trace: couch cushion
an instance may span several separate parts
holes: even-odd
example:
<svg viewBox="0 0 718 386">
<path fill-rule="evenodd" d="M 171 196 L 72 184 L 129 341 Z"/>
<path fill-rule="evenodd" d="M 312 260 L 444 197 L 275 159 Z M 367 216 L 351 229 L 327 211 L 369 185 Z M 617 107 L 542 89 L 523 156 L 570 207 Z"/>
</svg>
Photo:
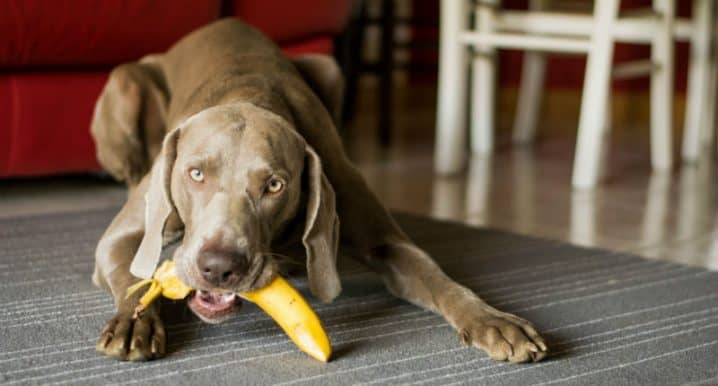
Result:
<svg viewBox="0 0 718 386">
<path fill-rule="evenodd" d="M 260 1 L 254 0 L 232 0 L 232 14 L 242 19 L 256 27 L 278 43 L 289 43 L 323 35 L 336 35 L 341 32 L 347 20 L 352 3 L 352 0 L 264 0 Z"/>
<path fill-rule="evenodd" d="M 95 156 L 94 144 L 89 133 L 89 124 L 95 101 L 99 94 L 107 77 L 105 72 L 89 73 L 34 73 L 0 74 L 0 148 L 0 176 L 22 176 L 95 170 L 99 169 Z"/>
<path fill-rule="evenodd" d="M 219 17 L 220 0 L 21 0 L 0 0 L 0 68 L 19 68 L 57 66 L 72 68 L 92 66 L 108 66 L 136 59 L 148 53 L 163 51 L 185 34 Z"/>
<path fill-rule="evenodd" d="M 334 44 L 333 36 L 327 36 L 321 36 L 294 42 L 291 44 L 285 44 L 281 46 L 283 52 L 290 57 L 309 53 L 313 54 L 320 53 L 332 56 Z"/>
</svg>

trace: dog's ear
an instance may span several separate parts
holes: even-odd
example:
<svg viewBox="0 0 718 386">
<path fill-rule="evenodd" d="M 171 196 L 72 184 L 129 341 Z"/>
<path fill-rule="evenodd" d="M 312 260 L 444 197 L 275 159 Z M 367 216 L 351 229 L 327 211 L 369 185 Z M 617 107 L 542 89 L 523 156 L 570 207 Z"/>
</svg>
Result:
<svg viewBox="0 0 718 386">
<path fill-rule="evenodd" d="M 168 218 L 175 210 L 171 193 L 171 176 L 177 153 L 177 144 L 181 128 L 177 128 L 168 134 L 163 141 L 162 148 L 153 166 L 145 198 L 145 224 L 144 235 L 129 270 L 134 276 L 142 278 L 151 278 L 159 261 L 163 245 L 163 234 Z"/>
<path fill-rule="evenodd" d="M 323 173 L 320 159 L 313 149 L 307 146 L 306 151 L 305 171 L 308 178 L 308 192 L 306 216 L 306 221 L 302 241 L 306 250 L 309 287 L 313 295 L 325 302 L 331 302 L 341 291 L 341 285 L 336 265 L 339 237 L 339 220 L 336 212 L 334 192 L 327 178 Z"/>
<path fill-rule="evenodd" d="M 315 94 L 319 97 L 325 107 L 332 117 L 335 124 L 339 124 L 343 105 L 344 87 L 344 79 L 340 68 L 335 60 L 331 56 L 320 54 L 306 54 L 294 57 L 291 60 L 304 80 L 310 87 Z"/>
</svg>

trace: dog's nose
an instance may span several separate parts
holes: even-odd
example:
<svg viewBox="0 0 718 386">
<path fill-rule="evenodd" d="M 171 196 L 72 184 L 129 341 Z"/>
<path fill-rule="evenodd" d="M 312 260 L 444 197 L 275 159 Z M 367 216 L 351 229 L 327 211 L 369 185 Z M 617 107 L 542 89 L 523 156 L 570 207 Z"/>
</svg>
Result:
<svg viewBox="0 0 718 386">
<path fill-rule="evenodd" d="M 222 288 L 230 286 L 234 284 L 245 274 L 246 268 L 246 257 L 242 254 L 237 252 L 217 251 L 204 251 L 200 256 L 198 260 L 198 265 L 204 279 L 211 285 Z"/>
</svg>

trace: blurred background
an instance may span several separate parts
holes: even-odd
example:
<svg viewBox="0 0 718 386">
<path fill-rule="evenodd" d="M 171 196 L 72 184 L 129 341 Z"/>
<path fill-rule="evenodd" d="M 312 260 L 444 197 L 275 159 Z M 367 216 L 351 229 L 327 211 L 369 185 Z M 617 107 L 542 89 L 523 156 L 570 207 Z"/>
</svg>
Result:
<svg viewBox="0 0 718 386">
<path fill-rule="evenodd" d="M 650 33 L 646 42 L 611 40 L 612 55 L 607 56 L 615 77 L 607 81 L 600 137 L 605 144 L 590 143 L 602 152 L 600 173 L 589 189 L 573 189 L 574 159 L 583 100 L 595 89 L 584 89 L 589 55 L 601 55 L 590 46 L 610 30 L 592 29 L 598 8 L 594 2 L 567 0 L 549 2 L 516 0 L 465 2 L 455 20 L 456 31 L 481 31 L 486 20 L 507 26 L 512 19 L 499 16 L 549 11 L 586 30 L 588 53 L 531 49 L 546 54 L 541 98 L 532 103 L 537 111 L 531 121 L 536 136 L 527 141 L 515 141 L 515 124 L 526 54 L 511 43 L 494 51 L 474 44 L 463 46 L 454 71 L 469 71 L 473 60 L 488 57 L 495 65 L 495 75 L 483 83 L 470 74 L 457 83 L 474 90 L 493 90 L 491 129 L 495 138 L 489 151 L 478 151 L 471 113 L 477 102 L 472 91 L 459 88 L 438 89 L 440 67 L 452 61 L 440 43 L 469 38 L 446 37 L 447 9 L 463 0 L 426 1 L 416 0 L 234 0 L 20 1 L 0 0 L 0 153 L 0 218 L 120 206 L 126 190 L 100 172 L 88 128 L 94 104 L 112 67 L 167 48 L 184 34 L 219 17 L 238 17 L 264 31 L 289 55 L 319 52 L 335 56 L 345 74 L 346 88 L 343 120 L 338 129 L 347 150 L 377 194 L 391 209 L 622 251 L 718 269 L 718 243 L 715 126 L 711 119 L 700 119 L 700 151 L 686 162 L 682 147 L 685 136 L 687 106 L 700 102 L 704 116 L 715 110 L 715 27 L 713 0 L 677 1 L 623 0 L 615 15 L 635 20 L 641 29 L 624 28 L 626 34 L 639 34 L 652 22 L 665 39 L 662 43 Z M 660 124 L 672 162 L 657 169 L 651 160 L 657 117 L 652 118 L 651 74 L 663 74 L 671 68 L 670 87 L 662 112 L 671 122 Z M 455 148 L 467 154 L 456 167 L 442 169 L 435 157 L 438 132 L 445 131 L 447 120 L 454 122 Z M 537 44 L 528 25 L 513 26 L 513 42 Z M 436 114 L 443 97 L 465 109 L 447 110 L 443 119 Z M 688 103 L 690 76 L 706 88 Z M 700 68 L 690 59 L 707 52 L 707 64 Z M 673 59 L 656 64 L 656 47 Z"/>
</svg>

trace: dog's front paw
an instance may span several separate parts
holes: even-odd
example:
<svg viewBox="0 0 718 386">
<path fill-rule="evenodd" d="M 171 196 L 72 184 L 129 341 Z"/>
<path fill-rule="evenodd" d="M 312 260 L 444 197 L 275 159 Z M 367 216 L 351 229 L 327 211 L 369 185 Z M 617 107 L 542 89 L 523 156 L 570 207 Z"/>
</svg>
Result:
<svg viewBox="0 0 718 386">
<path fill-rule="evenodd" d="M 516 363 L 531 361 L 538 361 L 544 358 L 547 352 L 547 347 L 543 339 L 537 332 L 530 322 L 516 316 L 498 311 L 494 309 L 482 309 L 464 319 L 457 329 L 461 341 L 467 345 L 472 345 L 483 350 L 494 360 L 506 360 Z"/>
<path fill-rule="evenodd" d="M 119 311 L 112 319 L 107 322 L 101 333 L 96 345 L 97 352 L 119 360 L 144 361 L 163 357 L 165 353 L 166 336 L 164 326 L 155 307 L 151 307 L 134 320 L 132 312 Z"/>
</svg>

